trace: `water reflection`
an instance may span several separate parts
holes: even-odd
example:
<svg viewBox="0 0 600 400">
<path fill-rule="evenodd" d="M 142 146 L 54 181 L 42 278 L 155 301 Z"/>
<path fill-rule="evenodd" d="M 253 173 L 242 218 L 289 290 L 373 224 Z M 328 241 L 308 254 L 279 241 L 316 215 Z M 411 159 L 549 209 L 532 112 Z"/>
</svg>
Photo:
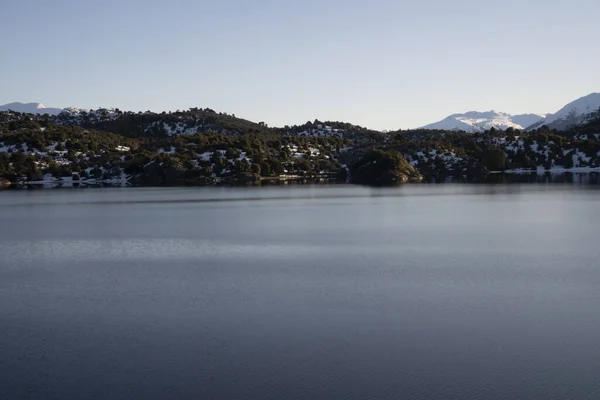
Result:
<svg viewBox="0 0 600 400">
<path fill-rule="evenodd" d="M 531 172 L 533 173 L 516 173 L 512 174 L 494 173 L 481 178 L 475 178 L 463 176 L 452 176 L 432 178 L 428 181 L 431 183 L 477 183 L 500 184 L 525 183 L 534 184 L 572 184 L 595 185 L 600 184 L 600 172 L 563 172 L 557 173 L 548 171 L 543 173 Z"/>
</svg>

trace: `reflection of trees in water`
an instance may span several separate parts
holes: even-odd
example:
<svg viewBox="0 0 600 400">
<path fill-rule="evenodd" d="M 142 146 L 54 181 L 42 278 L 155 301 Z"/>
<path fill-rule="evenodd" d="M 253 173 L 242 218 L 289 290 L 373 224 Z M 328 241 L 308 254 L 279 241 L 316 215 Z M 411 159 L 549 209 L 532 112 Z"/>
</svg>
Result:
<svg viewBox="0 0 600 400">
<path fill-rule="evenodd" d="M 569 172 L 561 173 L 555 173 L 547 172 L 543 174 L 536 174 L 532 177 L 533 181 L 532 182 L 544 183 L 565 184 L 600 184 L 600 175 L 598 172 L 584 173 L 573 173 Z"/>
<path fill-rule="evenodd" d="M 571 172 L 557 173 L 547 172 L 540 174 L 534 172 L 529 174 L 490 174 L 483 178 L 479 179 L 474 179 L 466 177 L 453 177 L 453 176 L 437 178 L 432 178 L 427 182 L 434 183 L 484 183 L 499 184 L 522 183 L 555 184 L 575 184 L 596 185 L 600 184 L 600 172 L 573 173 Z"/>
</svg>

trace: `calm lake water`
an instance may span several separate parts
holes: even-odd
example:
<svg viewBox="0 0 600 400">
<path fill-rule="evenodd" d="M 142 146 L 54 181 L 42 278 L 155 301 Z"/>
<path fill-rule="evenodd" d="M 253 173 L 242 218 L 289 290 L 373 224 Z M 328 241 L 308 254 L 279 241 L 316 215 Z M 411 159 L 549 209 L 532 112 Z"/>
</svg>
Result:
<svg viewBox="0 0 600 400">
<path fill-rule="evenodd" d="M 590 185 L 410 185 L 392 190 L 348 186 L 233 189 L 108 189 L 12 191 L 0 192 L 0 399 L 528 399 L 600 399 L 600 189 Z"/>
</svg>

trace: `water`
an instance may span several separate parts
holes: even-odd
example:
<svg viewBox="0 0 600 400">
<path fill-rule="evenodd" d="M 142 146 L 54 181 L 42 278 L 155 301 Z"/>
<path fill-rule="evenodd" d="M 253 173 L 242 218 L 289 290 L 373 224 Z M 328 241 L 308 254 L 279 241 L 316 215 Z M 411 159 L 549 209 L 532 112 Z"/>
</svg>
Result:
<svg viewBox="0 0 600 400">
<path fill-rule="evenodd" d="M 0 192 L 0 399 L 537 399 L 598 399 L 600 395 L 600 245 L 600 214 L 598 210 L 600 192 L 592 187 L 572 185 L 410 185 L 395 189 L 372 189 L 352 186 L 231 189 L 106 189 L 18 191 Z"/>
</svg>

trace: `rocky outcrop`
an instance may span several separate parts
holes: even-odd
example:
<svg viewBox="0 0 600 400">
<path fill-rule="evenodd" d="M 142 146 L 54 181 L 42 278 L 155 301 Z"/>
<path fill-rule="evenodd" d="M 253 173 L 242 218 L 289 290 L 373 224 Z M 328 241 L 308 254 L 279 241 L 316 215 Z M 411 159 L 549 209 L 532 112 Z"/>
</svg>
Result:
<svg viewBox="0 0 600 400">
<path fill-rule="evenodd" d="M 393 151 L 384 151 L 377 150 L 368 152 L 357 162 L 351 166 L 351 178 L 353 183 L 372 185 L 390 185 L 422 181 L 423 177 L 413 166 L 409 164 L 399 152 Z"/>
</svg>

